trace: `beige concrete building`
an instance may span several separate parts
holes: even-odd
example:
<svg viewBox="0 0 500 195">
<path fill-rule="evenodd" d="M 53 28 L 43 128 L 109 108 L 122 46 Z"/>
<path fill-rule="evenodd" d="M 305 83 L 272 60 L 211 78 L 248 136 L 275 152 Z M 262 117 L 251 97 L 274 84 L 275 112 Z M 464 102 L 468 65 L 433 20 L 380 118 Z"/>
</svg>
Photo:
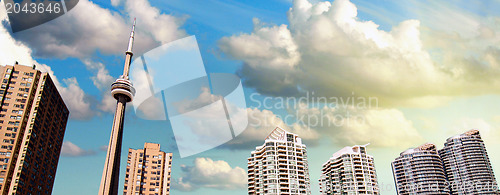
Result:
<svg viewBox="0 0 500 195">
<path fill-rule="evenodd" d="M 253 195 L 298 195 L 311 194 L 310 187 L 309 171 L 308 167 L 306 147 L 297 135 L 286 131 L 278 127 L 276 127 L 265 140 L 262 146 L 256 147 L 255 151 L 251 152 L 251 156 L 248 160 L 248 194 Z"/>
<path fill-rule="evenodd" d="M 32 67 L 17 65 L 0 66 L 1 85 L 0 93 L 0 193 L 4 195 L 9 194 L 51 194 L 56 172 L 69 112 L 67 108 L 49 75 L 41 72 Z"/>
<path fill-rule="evenodd" d="M 350 194 L 354 195 L 363 194 L 361 195 L 370 194 L 379 194 L 379 189 L 376 172 L 374 164 L 374 158 L 366 153 L 366 145 L 358 146 L 346 147 L 333 154 L 329 160 L 323 164 L 319 181 L 320 185 L 320 193 L 325 195 L 342 194 Z"/>
<path fill-rule="evenodd" d="M 172 153 L 166 153 L 160 150 L 160 144 L 149 143 L 145 143 L 144 149 L 129 149 L 127 163 L 124 188 L 123 195 L 166 195 L 170 194 L 171 167 L 172 167 Z"/>
</svg>

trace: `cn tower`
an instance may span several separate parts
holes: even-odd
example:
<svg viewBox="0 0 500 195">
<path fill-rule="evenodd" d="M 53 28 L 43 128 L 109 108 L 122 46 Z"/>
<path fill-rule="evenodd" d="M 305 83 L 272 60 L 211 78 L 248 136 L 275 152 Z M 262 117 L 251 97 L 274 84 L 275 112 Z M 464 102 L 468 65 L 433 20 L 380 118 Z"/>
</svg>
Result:
<svg viewBox="0 0 500 195">
<path fill-rule="evenodd" d="M 111 85 L 111 94 L 117 101 L 117 105 L 114 117 L 114 119 L 108 147 L 106 159 L 103 172 L 99 191 L 99 195 L 118 195 L 118 189 L 120 165 L 120 159 L 121 153 L 124 118 L 126 106 L 127 103 L 132 101 L 135 91 L 131 82 L 128 78 L 131 61 L 133 54 L 132 49 L 133 45 L 136 21 L 134 20 L 127 49 L 123 74 Z"/>
</svg>

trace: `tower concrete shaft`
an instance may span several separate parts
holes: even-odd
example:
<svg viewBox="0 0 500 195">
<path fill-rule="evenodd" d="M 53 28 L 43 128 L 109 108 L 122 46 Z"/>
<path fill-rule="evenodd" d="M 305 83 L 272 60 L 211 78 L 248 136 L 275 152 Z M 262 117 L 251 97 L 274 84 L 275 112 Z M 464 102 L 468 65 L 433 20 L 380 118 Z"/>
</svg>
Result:
<svg viewBox="0 0 500 195">
<path fill-rule="evenodd" d="M 117 101 L 117 105 L 114 117 L 113 124 L 108 147 L 107 154 L 102 177 L 99 191 L 99 195 L 118 195 L 118 190 L 120 163 L 124 118 L 126 103 L 132 101 L 135 91 L 131 83 L 128 79 L 129 72 L 131 61 L 133 55 L 132 51 L 135 29 L 135 18 L 133 24 L 133 25 L 126 54 L 125 64 L 123 74 L 111 86 L 111 94 Z"/>
</svg>

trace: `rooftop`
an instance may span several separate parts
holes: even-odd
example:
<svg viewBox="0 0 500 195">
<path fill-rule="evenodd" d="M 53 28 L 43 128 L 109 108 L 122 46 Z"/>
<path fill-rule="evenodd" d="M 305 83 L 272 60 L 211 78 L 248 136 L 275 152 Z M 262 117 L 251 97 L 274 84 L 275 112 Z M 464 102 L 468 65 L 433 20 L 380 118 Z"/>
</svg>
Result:
<svg viewBox="0 0 500 195">
<path fill-rule="evenodd" d="M 447 141 L 451 141 L 449 140 L 465 137 L 475 136 L 474 135 L 480 136 L 480 134 L 479 130 L 475 129 L 471 129 L 473 130 L 470 130 L 464 133 L 454 136 L 451 137 L 447 139 Z"/>
<path fill-rule="evenodd" d="M 366 155 L 366 150 L 361 150 L 364 149 L 370 144 L 368 143 L 369 144 L 361 145 L 356 145 L 351 147 L 349 146 L 345 147 L 342 149 L 333 154 L 331 158 L 329 159 L 335 159 L 340 157 L 345 154 L 358 154 L 365 153 Z"/>
<path fill-rule="evenodd" d="M 416 148 L 412 148 L 405 151 L 399 154 L 401 155 L 401 156 L 405 154 L 409 154 L 414 153 L 420 151 L 427 151 L 436 150 L 436 145 L 431 143 L 427 143 L 422 145 Z"/>
</svg>

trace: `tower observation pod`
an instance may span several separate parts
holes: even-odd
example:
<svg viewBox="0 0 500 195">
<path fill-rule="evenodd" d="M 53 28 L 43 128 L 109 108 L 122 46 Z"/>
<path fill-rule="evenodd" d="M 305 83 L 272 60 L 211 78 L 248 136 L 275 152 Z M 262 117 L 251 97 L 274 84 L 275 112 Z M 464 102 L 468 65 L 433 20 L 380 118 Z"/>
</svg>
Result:
<svg viewBox="0 0 500 195">
<path fill-rule="evenodd" d="M 111 85 L 111 95 L 117 100 L 117 104 L 113 122 L 113 124 L 104 167 L 99 191 L 99 195 L 117 195 L 118 191 L 121 151 L 124 120 L 126 104 L 132 101 L 135 93 L 132 83 L 129 79 L 129 72 L 131 61 L 133 54 L 132 50 L 134 38 L 136 21 L 134 20 L 127 49 L 123 74 Z"/>
</svg>

